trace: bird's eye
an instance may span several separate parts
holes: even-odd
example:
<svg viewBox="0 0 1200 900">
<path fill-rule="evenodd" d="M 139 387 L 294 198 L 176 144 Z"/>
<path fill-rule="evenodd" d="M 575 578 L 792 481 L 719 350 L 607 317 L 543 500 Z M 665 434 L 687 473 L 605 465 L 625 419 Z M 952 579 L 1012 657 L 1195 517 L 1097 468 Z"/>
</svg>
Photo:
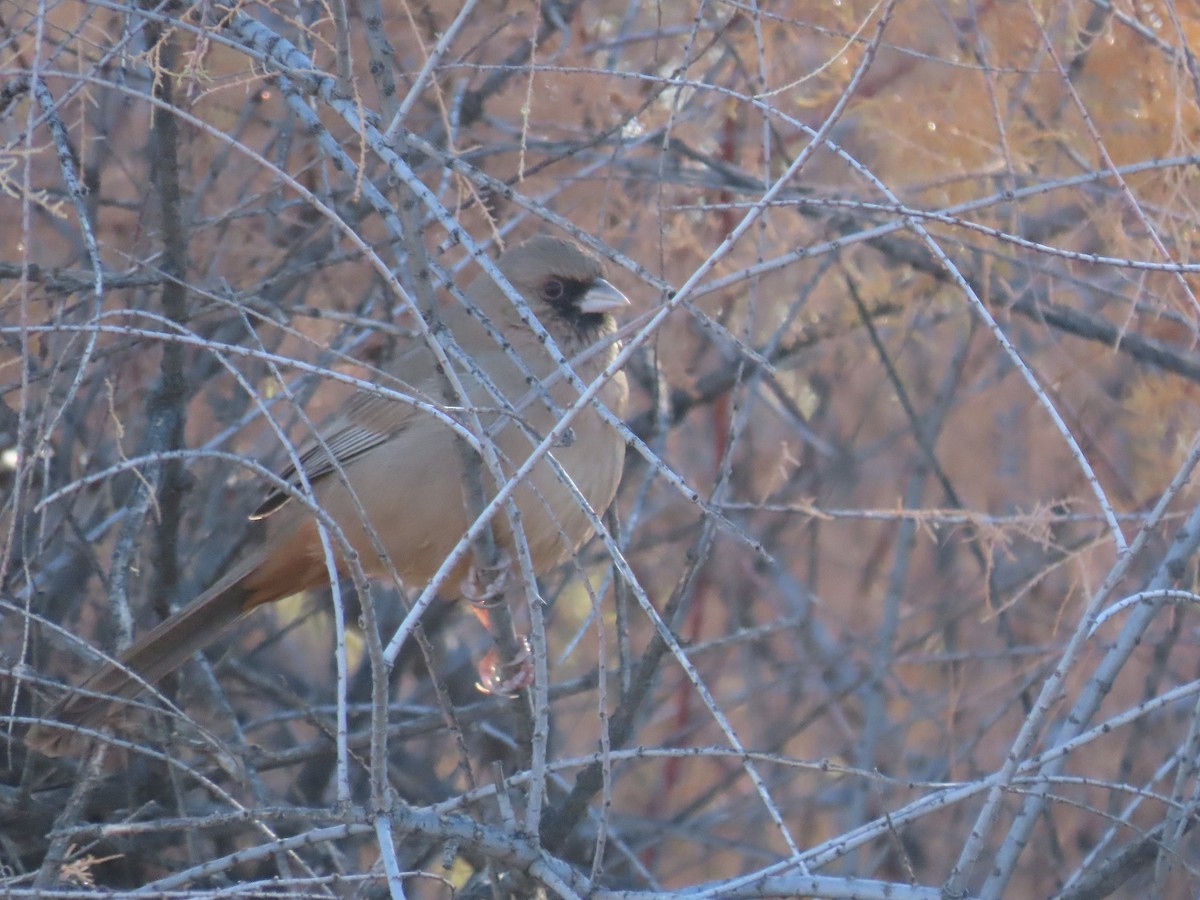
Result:
<svg viewBox="0 0 1200 900">
<path fill-rule="evenodd" d="M 548 279 L 543 286 L 542 293 L 545 300 L 553 302 L 561 299 L 565 291 L 565 287 L 563 281 L 556 279 Z"/>
</svg>

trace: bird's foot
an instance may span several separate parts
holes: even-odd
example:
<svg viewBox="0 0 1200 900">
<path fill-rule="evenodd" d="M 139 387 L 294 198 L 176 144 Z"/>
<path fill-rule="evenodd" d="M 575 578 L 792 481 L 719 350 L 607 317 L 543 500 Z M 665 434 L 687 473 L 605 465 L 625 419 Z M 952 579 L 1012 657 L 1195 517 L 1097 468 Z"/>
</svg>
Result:
<svg viewBox="0 0 1200 900">
<path fill-rule="evenodd" d="M 512 698 L 534 682 L 534 672 L 532 650 L 527 637 L 521 637 L 519 650 L 514 658 L 506 662 L 500 659 L 498 650 L 494 647 L 488 650 L 478 667 L 480 679 L 476 684 L 477 689 L 483 693 Z"/>
<path fill-rule="evenodd" d="M 494 564 L 486 566 L 472 565 L 460 585 L 460 594 L 465 600 L 478 609 L 485 610 L 493 608 L 502 601 L 513 561 L 507 551 L 499 550 Z"/>
</svg>

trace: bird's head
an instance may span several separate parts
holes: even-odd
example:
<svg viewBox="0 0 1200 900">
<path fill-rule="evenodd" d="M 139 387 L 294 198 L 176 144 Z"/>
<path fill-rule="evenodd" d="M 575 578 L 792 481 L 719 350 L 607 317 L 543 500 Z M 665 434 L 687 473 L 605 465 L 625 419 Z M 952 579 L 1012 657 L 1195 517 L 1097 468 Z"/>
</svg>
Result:
<svg viewBox="0 0 1200 900">
<path fill-rule="evenodd" d="M 527 301 L 541 323 L 558 339 L 571 335 L 581 345 L 587 345 L 614 328 L 613 312 L 629 303 L 628 299 L 604 277 L 603 265 L 599 259 L 573 242 L 546 236 L 538 236 L 508 250 L 497 259 L 498 268 Z"/>
</svg>

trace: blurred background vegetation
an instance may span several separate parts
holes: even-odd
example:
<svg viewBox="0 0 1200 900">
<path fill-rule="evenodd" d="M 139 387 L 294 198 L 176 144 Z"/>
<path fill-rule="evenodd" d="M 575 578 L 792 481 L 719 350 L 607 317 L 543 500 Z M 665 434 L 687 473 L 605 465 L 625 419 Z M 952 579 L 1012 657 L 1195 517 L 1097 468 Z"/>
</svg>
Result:
<svg viewBox="0 0 1200 900">
<path fill-rule="evenodd" d="M 11 896 L 69 886 L 297 896 L 782 896 L 1193 897 L 1199 889 L 1200 675 L 1195 604 L 1200 310 L 1197 245 L 1200 10 L 1168 0 L 780 2 L 516 0 L 141 3 L 14 0 L 0 7 L 0 650 L 3 726 L 0 875 Z M 166 688 L 204 732 L 157 713 L 135 712 L 123 738 L 83 759 L 43 760 L 21 743 L 28 722 L 92 665 L 88 645 L 110 652 L 210 583 L 256 535 L 245 519 L 261 498 L 250 460 L 286 460 L 267 407 L 297 442 L 343 395 L 328 371 L 364 376 L 413 338 L 413 308 L 396 288 L 470 276 L 469 239 L 487 248 L 541 231 L 575 234 L 609 255 L 610 278 L 629 295 L 633 434 L 611 531 L 636 578 L 616 576 L 600 541 L 541 585 L 551 680 L 543 699 L 483 697 L 473 684 L 488 638 L 460 604 L 436 603 L 390 673 L 388 742 L 370 745 L 371 674 L 351 585 L 343 586 L 350 674 L 337 680 L 329 592 L 261 613 Z M 404 612 L 393 585 L 372 589 L 385 645 Z M 337 697 L 350 704 L 349 735 L 338 740 Z M 548 702 L 549 732 L 530 727 Z M 1098 612 L 1132 600 L 1093 629 Z"/>
</svg>

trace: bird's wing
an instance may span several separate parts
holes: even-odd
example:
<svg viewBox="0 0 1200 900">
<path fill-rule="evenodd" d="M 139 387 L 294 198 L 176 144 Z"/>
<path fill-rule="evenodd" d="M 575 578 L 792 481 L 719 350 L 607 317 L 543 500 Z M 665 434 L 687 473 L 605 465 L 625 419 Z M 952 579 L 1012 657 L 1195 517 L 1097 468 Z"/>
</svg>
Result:
<svg viewBox="0 0 1200 900">
<path fill-rule="evenodd" d="M 298 488 L 305 479 L 312 484 L 405 431 L 421 413 L 416 406 L 369 391 L 357 390 L 349 397 L 340 413 L 321 429 L 320 437 L 306 442 L 298 452 L 299 470 L 292 462 L 279 471 L 279 478 Z M 291 496 L 286 490 L 276 488 L 251 515 L 252 520 L 265 518 L 283 506 Z"/>
</svg>

